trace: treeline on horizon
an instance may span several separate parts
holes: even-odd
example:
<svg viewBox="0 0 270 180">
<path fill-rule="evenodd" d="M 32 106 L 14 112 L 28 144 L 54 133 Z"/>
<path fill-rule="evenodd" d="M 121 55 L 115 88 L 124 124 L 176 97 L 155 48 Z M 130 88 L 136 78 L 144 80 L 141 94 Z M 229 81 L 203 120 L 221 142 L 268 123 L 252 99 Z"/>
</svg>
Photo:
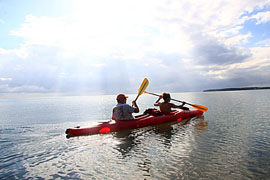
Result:
<svg viewBox="0 0 270 180">
<path fill-rule="evenodd" d="M 215 89 L 211 89 L 205 90 L 202 92 L 206 92 L 219 91 L 232 91 L 247 90 L 257 90 L 270 89 L 270 87 L 243 87 L 241 88 L 229 88 Z"/>
</svg>

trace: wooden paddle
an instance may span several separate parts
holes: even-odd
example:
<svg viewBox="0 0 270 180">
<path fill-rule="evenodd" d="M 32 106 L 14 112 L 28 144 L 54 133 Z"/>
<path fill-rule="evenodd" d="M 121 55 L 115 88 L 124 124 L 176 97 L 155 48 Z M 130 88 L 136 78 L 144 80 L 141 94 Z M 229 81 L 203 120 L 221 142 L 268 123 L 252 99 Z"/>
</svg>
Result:
<svg viewBox="0 0 270 180">
<path fill-rule="evenodd" d="M 193 104 L 192 104 L 185 102 L 186 104 L 190 105 L 195 108 L 201 111 L 205 112 L 209 109 L 206 107 L 201 105 Z M 148 92 L 144 91 L 144 93 L 150 94 L 156 96 L 160 96 L 160 95 Z M 183 101 L 178 100 L 174 99 L 170 99 L 177 102 L 183 103 Z"/>
<path fill-rule="evenodd" d="M 144 78 L 143 82 L 142 82 L 140 87 L 138 91 L 138 94 L 135 100 L 133 101 L 137 102 L 136 101 L 140 95 L 144 92 L 145 92 L 145 90 L 147 87 L 149 83 L 148 79 L 146 78 Z"/>
</svg>

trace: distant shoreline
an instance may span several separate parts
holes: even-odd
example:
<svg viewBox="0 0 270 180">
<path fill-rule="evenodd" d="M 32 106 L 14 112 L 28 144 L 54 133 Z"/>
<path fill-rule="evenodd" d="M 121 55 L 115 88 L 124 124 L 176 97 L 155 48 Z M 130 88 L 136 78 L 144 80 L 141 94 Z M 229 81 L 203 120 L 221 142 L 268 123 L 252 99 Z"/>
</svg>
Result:
<svg viewBox="0 0 270 180">
<path fill-rule="evenodd" d="M 250 90 L 259 90 L 270 89 L 270 87 L 243 87 L 241 88 L 230 88 L 216 89 L 211 89 L 205 90 L 202 92 L 206 92 L 221 91 L 235 91 Z"/>
</svg>

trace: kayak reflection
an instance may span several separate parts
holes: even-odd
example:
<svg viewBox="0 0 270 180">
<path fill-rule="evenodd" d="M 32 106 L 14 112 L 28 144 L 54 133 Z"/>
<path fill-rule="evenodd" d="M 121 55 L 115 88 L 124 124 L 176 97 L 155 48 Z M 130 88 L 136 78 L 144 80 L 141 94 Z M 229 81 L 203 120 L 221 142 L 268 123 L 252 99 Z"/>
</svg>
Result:
<svg viewBox="0 0 270 180">
<path fill-rule="evenodd" d="M 185 134 L 185 125 L 189 124 L 191 119 L 186 119 L 179 122 L 174 122 L 148 127 L 137 129 L 129 130 L 125 130 L 117 132 L 112 133 L 113 137 L 119 142 L 116 145 L 115 149 L 121 153 L 123 159 L 124 158 L 125 158 L 132 155 L 131 151 L 134 149 L 135 153 L 140 153 L 141 150 L 142 152 L 142 148 L 138 148 L 139 144 L 144 144 L 147 139 L 153 139 L 158 140 L 159 143 L 163 144 L 166 149 L 170 149 L 170 148 L 172 144 L 172 140 L 175 134 L 181 133 Z M 204 116 L 199 116 L 201 117 L 193 119 L 191 120 L 195 122 L 194 127 L 199 130 L 206 130 L 208 123 L 204 121 Z"/>
<path fill-rule="evenodd" d="M 175 151 L 176 146 L 180 145 L 179 153 L 183 152 L 183 156 L 186 156 L 185 147 L 189 142 L 192 135 L 194 129 L 197 130 L 197 124 L 205 124 L 204 118 L 196 119 L 193 118 L 192 120 L 188 119 L 183 120 L 180 122 L 168 123 L 160 125 L 142 128 L 130 130 L 121 131 L 113 133 L 112 134 L 116 142 L 113 148 L 119 153 L 118 158 L 125 162 L 125 163 L 136 164 L 138 168 L 143 174 L 145 178 L 153 176 L 153 173 L 155 170 L 151 168 L 157 163 L 157 160 L 152 158 L 159 154 L 161 161 L 167 159 L 167 155 Z"/>
<path fill-rule="evenodd" d="M 120 152 L 123 158 L 124 158 L 129 155 L 128 154 L 131 149 L 141 143 L 136 139 L 138 135 L 134 130 L 123 130 L 125 131 L 121 131 L 113 133 L 113 135 L 119 142 L 116 146 L 116 148 L 115 149 Z"/>
<path fill-rule="evenodd" d="M 209 123 L 204 120 L 204 116 L 199 116 L 201 117 L 196 117 L 198 118 L 194 119 L 195 125 L 196 130 L 201 131 L 207 131 L 208 124 Z"/>
</svg>

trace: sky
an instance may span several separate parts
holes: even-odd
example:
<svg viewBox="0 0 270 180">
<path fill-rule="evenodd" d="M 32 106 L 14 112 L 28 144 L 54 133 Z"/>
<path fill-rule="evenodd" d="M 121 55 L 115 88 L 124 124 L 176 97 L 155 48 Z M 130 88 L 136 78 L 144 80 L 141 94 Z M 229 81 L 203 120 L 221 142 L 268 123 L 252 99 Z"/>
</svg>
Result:
<svg viewBox="0 0 270 180">
<path fill-rule="evenodd" d="M 148 78 L 149 82 L 148 90 L 154 92 L 199 92 L 206 89 L 235 87 L 270 86 L 270 0 L 264 0 L 106 0 L 0 0 L 0 93 L 58 93 L 81 94 L 104 94 L 131 93 L 136 94 L 139 87 L 144 78 Z"/>
</svg>

